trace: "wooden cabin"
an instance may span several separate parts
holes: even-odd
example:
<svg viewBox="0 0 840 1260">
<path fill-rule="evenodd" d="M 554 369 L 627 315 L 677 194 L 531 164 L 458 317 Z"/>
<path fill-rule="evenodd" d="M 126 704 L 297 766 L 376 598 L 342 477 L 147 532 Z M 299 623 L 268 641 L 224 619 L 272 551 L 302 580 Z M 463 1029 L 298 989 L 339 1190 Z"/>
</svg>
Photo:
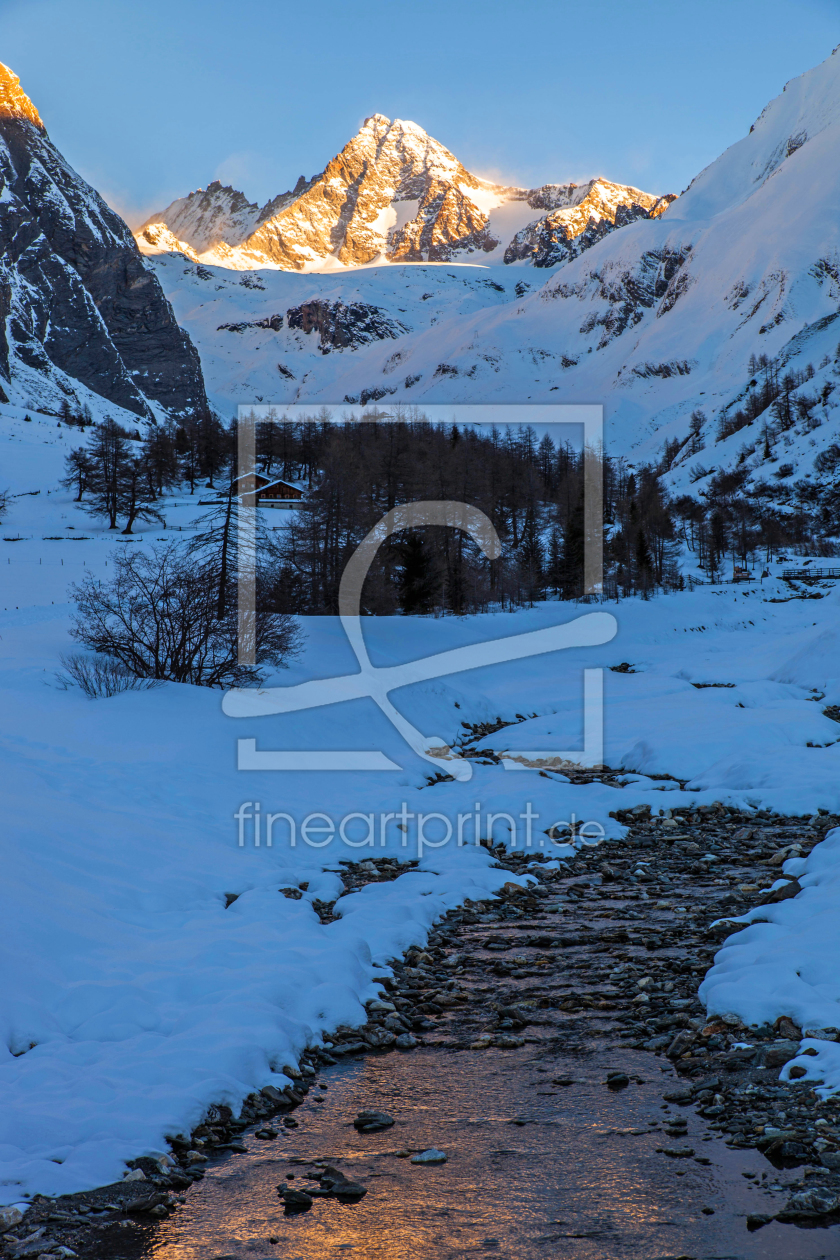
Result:
<svg viewBox="0 0 840 1260">
<path fill-rule="evenodd" d="M 289 508 L 293 507 L 304 497 L 303 490 L 298 486 L 280 479 L 271 479 L 259 473 L 243 474 L 236 478 L 232 484 L 236 495 L 241 493 L 237 486 L 251 476 L 256 489 L 256 499 L 258 504 L 266 507 Z"/>
</svg>

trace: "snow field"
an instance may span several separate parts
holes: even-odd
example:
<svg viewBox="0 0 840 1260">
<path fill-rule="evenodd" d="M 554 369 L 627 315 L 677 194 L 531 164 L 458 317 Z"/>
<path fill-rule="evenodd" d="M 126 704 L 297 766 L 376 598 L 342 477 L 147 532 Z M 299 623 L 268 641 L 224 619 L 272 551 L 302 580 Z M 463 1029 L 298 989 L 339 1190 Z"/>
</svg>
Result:
<svg viewBox="0 0 840 1260">
<path fill-rule="evenodd" d="M 222 715 L 221 694 L 172 684 L 92 702 L 55 684 L 58 655 L 74 646 L 67 634 L 70 610 L 47 566 L 16 560 L 16 547 L 74 549 L 104 578 L 112 540 L 56 487 L 65 438 L 47 446 L 18 415 L 4 415 L 3 477 L 15 496 L 1 532 L 31 541 L 0 544 L 2 591 L 0 619 L 0 738 L 3 766 L 4 879 L 0 891 L 0 937 L 6 980 L 0 1012 L 0 1199 L 74 1190 L 120 1178 L 126 1159 L 165 1148 L 166 1135 L 190 1128 L 214 1100 L 236 1105 L 337 1024 L 360 1022 L 390 959 L 420 941 L 449 906 L 488 895 L 505 880 L 466 824 L 463 844 L 439 842 L 458 815 L 510 815 L 521 847 L 526 810 L 535 815 L 531 843 L 557 860 L 571 851 L 548 841 L 544 830 L 573 816 L 610 840 L 625 832 L 609 813 L 645 802 L 655 811 L 715 801 L 798 813 L 839 809 L 837 725 L 820 711 L 839 702 L 836 587 L 819 600 L 771 603 L 788 592 L 778 579 L 605 606 L 620 627 L 613 643 L 476 669 L 399 689 L 391 700 L 421 731 L 452 743 L 465 723 L 511 722 L 481 744 L 503 751 L 580 746 L 583 668 L 604 666 L 606 759 L 627 771 L 623 789 L 475 763 L 470 781 L 428 784 L 429 766 L 415 756 L 373 702 L 365 699 L 287 715 L 233 720 Z M 803 912 L 809 898 L 822 897 L 829 924 L 840 846 L 832 839 L 807 860 L 814 883 L 725 946 L 703 995 L 736 1011 L 827 1018 L 839 999 L 831 977 L 833 935 Z M 545 604 L 521 612 L 459 619 L 401 618 L 374 620 L 364 626 L 374 664 L 393 664 L 574 619 L 591 606 Z M 401 771 L 273 774 L 237 770 L 237 740 L 254 738 L 258 749 L 381 749 Z M 357 664 L 337 619 L 312 618 L 303 658 L 266 681 L 275 686 L 354 671 Z M 310 903 L 338 896 L 342 861 L 383 855 L 419 861 L 419 869 L 338 900 L 339 920 L 323 926 Z M 270 846 L 254 844 L 256 802 L 262 814 L 287 814 L 297 826 L 294 847 L 281 818 Z M 301 824 L 318 812 L 339 832 L 319 848 L 302 837 Z M 763 963 L 769 930 L 788 961 L 779 972 Z M 42 541 L 73 524 L 90 539 L 76 543 Z M 167 504 L 166 518 L 188 523 L 192 507 Z M 426 846 L 417 844 L 420 813 L 444 816 L 428 821 Z M 278 889 L 307 883 L 300 900 L 288 900 Z M 819 940 L 825 961 L 808 979 Z M 492 834 L 503 840 L 510 827 L 502 816 Z M 236 814 L 248 804 L 241 846 Z M 614 673 L 608 667 L 626 661 L 636 673 Z M 411 816 L 407 833 L 397 827 L 403 808 Z"/>
</svg>

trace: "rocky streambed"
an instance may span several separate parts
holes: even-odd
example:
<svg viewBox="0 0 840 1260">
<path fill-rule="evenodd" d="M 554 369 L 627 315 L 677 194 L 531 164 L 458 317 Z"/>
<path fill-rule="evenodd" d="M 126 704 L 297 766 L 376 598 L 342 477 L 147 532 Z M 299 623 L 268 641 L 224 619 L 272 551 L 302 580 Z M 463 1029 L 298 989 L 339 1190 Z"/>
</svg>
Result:
<svg viewBox="0 0 840 1260">
<path fill-rule="evenodd" d="M 794 890 L 769 891 L 786 856 L 807 852 L 837 820 L 745 816 L 712 807 L 653 819 L 645 808 L 628 816 L 630 835 L 552 868 L 549 853 L 494 851 L 501 866 L 537 880 L 527 891 L 511 880 L 497 897 L 448 913 L 423 948 L 410 951 L 384 982 L 364 1028 L 340 1028 L 329 1042 L 286 1069 L 294 1085 L 250 1096 L 238 1117 L 220 1105 L 162 1161 L 137 1160 L 130 1181 L 59 1200 L 40 1200 L 1 1236 L 5 1256 L 123 1258 L 322 1257 L 355 1252 L 366 1257 L 571 1255 L 600 1260 L 623 1257 L 820 1257 L 840 1254 L 840 1107 L 819 1100 L 809 1083 L 778 1081 L 780 1067 L 797 1053 L 800 1030 L 788 1018 L 758 1029 L 706 1018 L 696 990 L 728 928 L 714 921 Z M 347 886 L 394 878 L 404 867 L 384 859 L 347 865 Z M 445 1158 L 418 1160 L 430 1148 Z M 384 1118 L 364 1124 L 362 1112 Z"/>
</svg>

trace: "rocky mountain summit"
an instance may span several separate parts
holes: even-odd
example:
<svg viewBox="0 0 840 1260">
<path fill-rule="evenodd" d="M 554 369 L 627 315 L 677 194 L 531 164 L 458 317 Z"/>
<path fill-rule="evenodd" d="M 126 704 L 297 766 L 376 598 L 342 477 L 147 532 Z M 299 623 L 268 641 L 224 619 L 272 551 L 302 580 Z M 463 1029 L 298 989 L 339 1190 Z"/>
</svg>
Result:
<svg viewBox="0 0 840 1260">
<path fill-rule="evenodd" d="M 178 326 L 156 276 L 146 267 L 126 224 L 69 165 L 51 142 L 39 114 L 11 70 L 0 63 L 0 327 L 0 399 L 56 412 L 66 399 L 74 409 L 86 404 L 101 412 L 102 399 L 139 416 L 151 417 L 156 409 L 178 414 L 206 410 L 207 404 L 200 363 L 189 336 Z"/>
<path fill-rule="evenodd" d="M 551 267 L 577 256 L 615 228 L 625 226 L 638 219 L 651 219 L 659 217 L 677 197 L 673 193 L 659 198 L 600 179 L 594 179 L 583 185 L 569 185 L 563 196 L 553 197 L 549 214 L 518 232 L 505 251 L 504 260 L 508 264 L 520 260 L 531 261 L 537 267 Z M 529 205 L 538 206 L 540 194 L 557 186 L 549 186 L 529 196 Z"/>
<path fill-rule="evenodd" d="M 598 178 L 585 184 L 547 185 L 534 190 L 500 185 L 475 177 L 442 145 L 414 123 L 375 115 L 367 119 L 358 133 L 320 173 L 259 208 L 238 191 L 215 182 L 176 201 L 147 221 L 135 236 L 143 253 L 180 251 L 195 261 L 240 269 L 267 267 L 303 271 L 362 266 L 373 263 L 442 262 L 471 259 L 552 266 L 573 256 L 616 227 L 640 217 L 656 217 L 674 197 L 661 198 Z"/>
</svg>

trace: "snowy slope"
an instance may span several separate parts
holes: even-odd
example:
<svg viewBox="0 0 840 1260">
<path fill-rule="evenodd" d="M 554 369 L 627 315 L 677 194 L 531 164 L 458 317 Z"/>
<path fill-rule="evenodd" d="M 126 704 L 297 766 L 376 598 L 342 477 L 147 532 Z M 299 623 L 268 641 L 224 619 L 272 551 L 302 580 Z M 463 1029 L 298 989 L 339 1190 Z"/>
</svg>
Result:
<svg viewBox="0 0 840 1260">
<path fill-rule="evenodd" d="M 334 276 L 306 276 L 307 284 L 293 290 L 303 301 L 334 300 L 361 293 L 393 323 L 392 335 L 326 356 L 309 340 L 280 331 L 262 340 L 243 333 L 241 350 L 231 351 L 229 333 L 212 328 L 209 311 L 177 261 L 160 257 L 158 273 L 182 320 L 196 336 L 216 400 L 242 402 L 249 388 L 266 400 L 334 402 L 376 394 L 405 403 L 503 401 L 603 401 L 611 450 L 648 458 L 658 454 L 665 438 L 686 437 L 690 412 L 699 407 L 707 418 L 701 459 L 684 457 L 672 477 L 678 490 L 687 487 L 698 462 L 710 468 L 733 463 L 744 446 L 757 445 L 763 421 L 715 446 L 717 415 L 747 391 L 751 356 L 766 355 L 783 369 L 817 371 L 809 388 L 823 397 L 815 421 L 787 434 L 775 460 L 808 472 L 814 454 L 838 437 L 834 399 L 840 282 L 836 207 L 840 191 L 840 57 L 834 56 L 793 82 L 767 107 L 749 134 L 708 167 L 663 216 L 631 223 L 555 269 L 541 285 L 539 270 L 486 266 L 495 255 L 473 255 L 473 265 L 407 269 L 376 266 Z M 261 271 L 262 291 L 246 291 L 253 300 L 251 319 L 284 310 L 286 283 Z M 487 297 L 480 310 L 451 298 L 466 291 Z M 239 364 L 242 376 L 235 390 L 220 363 Z M 212 270 L 218 294 L 232 293 L 224 271 Z M 760 449 L 750 458 L 757 475 L 769 475 Z M 275 374 L 277 361 L 287 365 L 295 378 Z M 236 301 L 240 322 L 247 320 L 246 302 Z"/>
<path fill-rule="evenodd" d="M 729 938 L 699 992 L 711 1013 L 723 1015 L 732 1012 L 749 1025 L 775 1020 L 783 1010 L 804 1032 L 799 1056 L 787 1063 L 779 1076 L 790 1080 L 792 1068 L 802 1068 L 798 1075 L 814 1082 L 820 1096 L 840 1093 L 840 1045 L 826 1038 L 826 1030 L 840 1028 L 840 986 L 837 981 L 837 960 L 840 947 L 837 907 L 840 896 L 840 829 L 832 830 L 807 858 L 791 857 L 783 865 L 785 875 L 796 877 L 802 890 L 796 897 L 748 912 L 738 920 L 751 925 Z"/>
<path fill-rule="evenodd" d="M 460 322 L 489 307 L 500 308 L 532 285 L 532 275 L 513 268 L 423 264 L 361 268 L 349 271 L 308 274 L 277 270 L 238 273 L 191 262 L 181 254 L 166 253 L 148 260 L 168 295 L 180 323 L 189 328 L 199 351 L 211 401 L 227 416 L 238 403 L 303 401 L 316 397 L 340 403 L 346 397 L 397 397 L 422 402 L 434 371 L 406 384 L 412 370 L 405 366 L 415 337 L 449 319 Z M 318 319 L 301 321 L 300 310 L 336 311 L 350 343 L 339 347 L 317 328 Z"/>
<path fill-rule="evenodd" d="M 472 780 L 427 786 L 427 769 L 368 699 L 280 717 L 225 718 L 219 693 L 173 684 L 95 702 L 55 684 L 58 655 L 69 648 L 66 583 L 88 570 L 108 578 L 115 541 L 56 485 L 72 432 L 4 407 L 0 409 L 0 460 L 13 498 L 0 532 L 0 744 L 3 760 L 4 878 L 0 894 L 0 934 L 4 979 L 0 1018 L 0 1200 L 19 1200 L 23 1191 L 54 1194 L 119 1178 L 128 1158 L 165 1149 L 165 1135 L 194 1125 L 210 1102 L 238 1103 L 250 1090 L 282 1078 L 282 1065 L 339 1023 L 358 1022 L 390 957 L 419 941 L 445 908 L 491 890 L 510 875 L 492 869 L 481 848 L 418 845 L 417 813 L 462 814 L 536 811 L 533 838 L 569 816 L 601 824 L 608 838 L 623 832 L 609 812 L 647 801 L 656 810 L 712 801 L 806 813 L 840 809 L 840 728 L 820 710 L 839 701 L 837 590 L 816 601 L 776 603 L 781 583 L 714 589 L 605 606 L 619 624 L 612 643 L 473 670 L 396 690 L 394 702 L 422 731 L 453 741 L 461 721 L 510 720 L 491 740 L 512 757 L 536 746 L 577 746 L 581 736 L 581 670 L 632 661 L 636 674 L 606 673 L 606 759 L 629 770 L 626 787 L 578 786 L 531 771 L 476 763 Z M 290 843 L 282 822 L 271 848 L 255 847 L 250 827 L 239 847 L 236 811 L 246 800 L 302 819 L 321 810 L 337 825 L 352 812 L 397 815 L 404 801 L 412 819 L 404 835 L 390 818 L 374 852 L 421 859 L 421 871 L 339 901 L 340 919 L 322 926 L 310 902 L 341 893 L 339 859 L 365 857 L 363 819 L 323 848 Z M 371 619 L 365 630 L 375 664 L 386 665 L 574 619 L 589 608 L 545 604 L 497 617 Z M 262 749 L 381 749 L 402 771 L 277 773 L 235 770 L 237 738 L 255 739 Z M 337 619 L 309 620 L 305 656 L 270 683 L 282 686 L 358 668 Z M 197 508 L 183 495 L 166 502 L 167 531 L 149 530 L 130 547 L 189 528 Z M 761 999 L 772 1013 L 788 1013 L 784 990 Z M 287 900 L 279 888 L 309 882 L 299 901 Z M 686 789 L 652 774 L 690 777 Z M 693 682 L 735 683 L 734 688 L 695 688 Z"/>
<path fill-rule="evenodd" d="M 463 721 L 510 720 L 489 742 L 511 761 L 535 748 L 576 746 L 581 736 L 581 671 L 631 661 L 634 674 L 605 672 L 605 758 L 628 772 L 625 787 L 578 786 L 528 770 L 476 764 L 472 781 L 426 784 L 426 768 L 367 699 L 319 712 L 236 720 L 223 716 L 219 694 L 173 685 L 92 702 L 54 682 L 59 653 L 71 648 L 66 582 L 89 570 L 107 579 L 116 542 L 56 485 L 74 432 L 0 403 L 0 487 L 13 495 L 0 529 L 0 741 L 4 765 L 4 878 L 0 893 L 0 944 L 5 979 L 0 1016 L 0 1200 L 75 1189 L 120 1177 L 126 1159 L 165 1149 L 165 1135 L 194 1125 L 210 1102 L 237 1103 L 337 1023 L 358 1021 L 390 957 L 418 941 L 446 907 L 498 885 L 484 849 L 427 846 L 389 826 L 375 852 L 422 858 L 421 871 L 343 899 L 338 922 L 322 926 L 310 902 L 341 892 L 338 860 L 368 853 L 338 839 L 326 847 L 239 844 L 234 813 L 247 800 L 302 818 L 316 808 L 337 822 L 349 813 L 457 812 L 537 810 L 541 828 L 574 815 L 621 834 L 610 812 L 646 801 L 655 810 L 715 801 L 801 813 L 840 811 L 840 726 L 822 710 L 840 704 L 838 589 L 803 603 L 774 577 L 742 588 L 714 587 L 604 607 L 617 618 L 617 636 L 606 645 L 475 670 L 399 690 L 394 703 L 422 730 L 451 742 Z M 692 407 L 714 411 L 745 388 L 749 355 L 761 352 L 815 368 L 811 390 L 834 384 L 839 286 L 836 256 L 840 59 L 835 57 L 789 86 L 744 139 L 703 173 L 663 219 L 629 224 L 540 280 L 540 270 L 452 262 L 378 265 L 320 273 L 211 267 L 165 251 L 151 265 L 200 350 L 214 399 L 223 410 L 246 401 L 331 402 L 368 395 L 395 401 L 606 401 L 614 449 L 652 451 L 665 434 L 683 433 Z M 836 922 L 840 844 L 836 834 L 797 869 L 804 893 L 772 908 L 724 947 L 703 991 L 710 1011 L 840 1026 Z M 545 604 L 499 617 L 381 619 L 365 628 L 375 663 L 391 664 L 576 618 L 588 608 Z M 234 769 L 239 737 L 254 738 L 259 749 L 382 749 L 401 772 L 270 774 Z M 322 617 L 308 623 L 305 655 L 271 684 L 280 686 L 358 668 L 339 623 Z M 802 467 L 835 432 L 831 393 L 825 393 L 819 427 L 789 432 L 790 456 Z M 182 495 L 166 502 L 167 531 L 147 531 L 132 547 L 190 529 L 196 506 Z M 839 1052 L 824 1042 L 800 1064 L 840 1088 Z M 735 459 L 749 429 L 714 448 L 713 438 L 691 462 Z M 309 882 L 300 901 L 281 897 L 280 886 Z M 673 480 L 691 476 L 685 460 Z"/>
<path fill-rule="evenodd" d="M 178 247 L 201 262 L 246 270 L 263 266 L 316 272 L 383 262 L 447 261 L 483 256 L 488 262 L 528 262 L 548 267 L 635 217 L 661 214 L 672 198 L 658 198 L 634 188 L 596 179 L 582 185 L 548 185 L 533 190 L 497 185 L 473 176 L 448 150 L 416 124 L 376 114 L 367 119 L 358 133 L 320 174 L 258 208 L 237 191 L 216 182 L 179 199 L 147 221 L 135 235 L 141 250 L 148 255 Z"/>
</svg>

